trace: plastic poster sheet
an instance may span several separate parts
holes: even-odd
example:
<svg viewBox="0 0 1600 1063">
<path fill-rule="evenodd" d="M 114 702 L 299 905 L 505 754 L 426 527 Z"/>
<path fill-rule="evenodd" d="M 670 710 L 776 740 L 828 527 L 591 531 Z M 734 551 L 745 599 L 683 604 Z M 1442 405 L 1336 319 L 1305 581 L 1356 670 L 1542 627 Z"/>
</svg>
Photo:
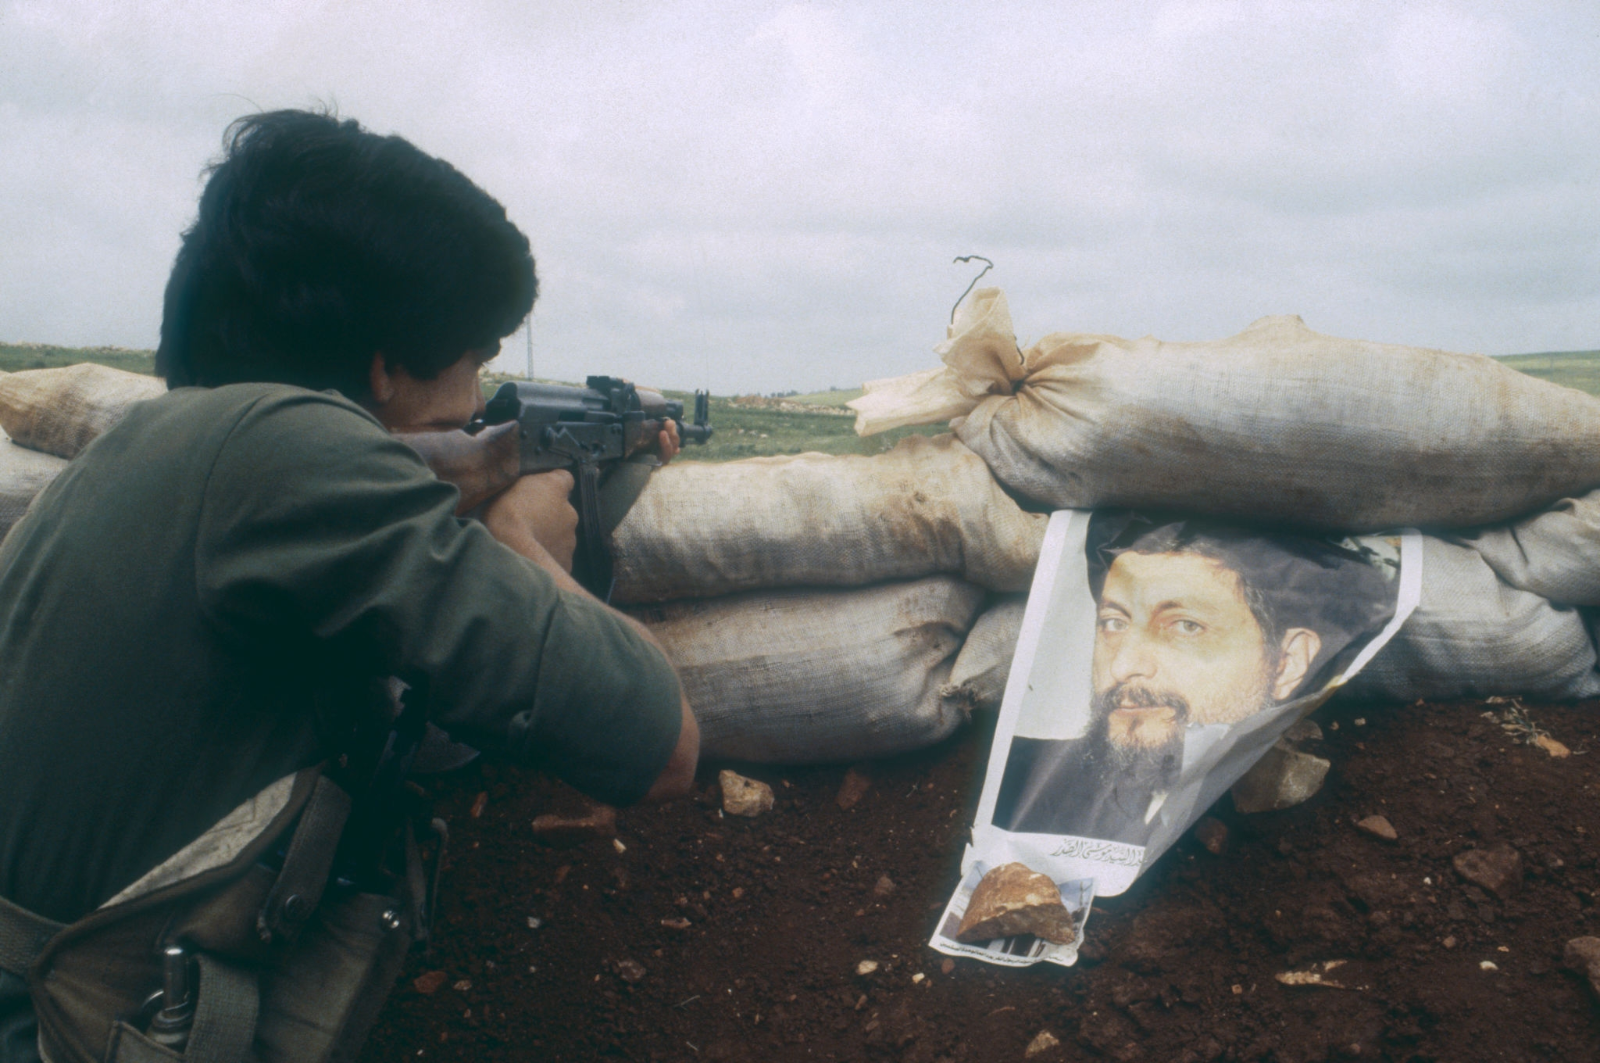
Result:
<svg viewBox="0 0 1600 1063">
<path fill-rule="evenodd" d="M 962 859 L 962 877 L 930 944 L 938 951 L 1016 967 L 1043 961 L 1073 965 L 1094 895 L 1119 895 L 1272 746 L 1287 728 L 1320 706 L 1385 644 L 1414 609 L 1421 591 L 1422 541 L 1417 532 L 1343 538 L 1286 535 L 1216 522 L 1070 510 L 1053 513 L 1032 586 L 1000 713 L 973 833 Z M 1073 915 L 1076 940 L 1062 946 L 1028 936 L 973 943 L 954 938 L 975 886 L 989 870 L 1013 861 L 1052 878 Z"/>
</svg>

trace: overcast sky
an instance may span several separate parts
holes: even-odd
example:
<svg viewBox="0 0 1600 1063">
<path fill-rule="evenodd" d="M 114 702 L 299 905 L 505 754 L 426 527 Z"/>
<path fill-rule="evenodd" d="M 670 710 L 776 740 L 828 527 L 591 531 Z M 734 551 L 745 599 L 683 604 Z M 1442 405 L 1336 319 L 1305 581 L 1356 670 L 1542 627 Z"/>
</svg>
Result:
<svg viewBox="0 0 1600 1063">
<path fill-rule="evenodd" d="M 286 0 L 0 0 L 0 340 L 154 347 L 166 273 L 226 123 L 254 109 L 323 104 L 450 160 L 502 201 L 533 242 L 543 288 L 531 322 L 536 374 L 566 379 L 604 371 L 670 387 L 711 386 L 718 394 L 841 386 L 930 367 L 952 304 L 974 273 L 954 255 L 988 255 L 1025 339 L 1060 329 L 1195 340 L 1230 335 L 1264 314 L 1297 313 L 1323 333 L 1495 354 L 1600 346 L 1600 3 L 1064 3 L 704 3 Z M 508 360 L 522 365 L 521 332 L 507 340 Z"/>
</svg>

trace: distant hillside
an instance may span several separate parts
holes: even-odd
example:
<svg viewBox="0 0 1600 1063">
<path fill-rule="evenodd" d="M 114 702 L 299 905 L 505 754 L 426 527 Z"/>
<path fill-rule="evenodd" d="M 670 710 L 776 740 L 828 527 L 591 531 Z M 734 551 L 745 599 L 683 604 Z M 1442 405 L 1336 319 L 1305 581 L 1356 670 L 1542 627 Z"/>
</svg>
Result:
<svg viewBox="0 0 1600 1063">
<path fill-rule="evenodd" d="M 102 364 L 129 371 L 150 375 L 154 373 L 154 351 L 109 347 L 72 348 L 30 343 L 7 343 L 0 340 L 0 371 L 17 371 L 29 369 L 52 368 L 88 361 Z"/>
<path fill-rule="evenodd" d="M 1576 351 L 1572 352 L 1552 352 L 1507 356 L 1498 359 L 1507 365 L 1524 373 L 1600 396 L 1600 351 Z"/>
<path fill-rule="evenodd" d="M 142 374 L 153 374 L 154 351 L 111 347 L 72 348 L 30 343 L 7 343 L 0 340 L 0 372 L 61 366 L 89 360 Z M 1547 352 L 1503 356 L 1498 359 L 1513 368 L 1533 376 L 1600 396 L 1600 350 L 1587 351 Z M 783 395 L 781 403 L 772 403 L 773 409 L 804 405 L 839 407 L 862 394 L 861 389 L 836 389 L 817 393 Z M 830 439 L 824 450 L 848 447 L 844 439 Z M 748 447 L 752 451 L 777 452 L 760 445 Z M 744 411 L 732 414 L 736 421 L 744 419 Z M 858 452 L 871 452 L 864 440 Z M 834 436 L 837 427 L 829 426 L 826 435 Z M 692 400 L 692 396 L 674 393 L 674 397 Z M 757 439 L 772 438 L 761 436 L 753 423 Z M 511 378 L 495 375 L 495 382 Z M 719 407 L 729 404 L 724 400 L 718 403 Z"/>
</svg>

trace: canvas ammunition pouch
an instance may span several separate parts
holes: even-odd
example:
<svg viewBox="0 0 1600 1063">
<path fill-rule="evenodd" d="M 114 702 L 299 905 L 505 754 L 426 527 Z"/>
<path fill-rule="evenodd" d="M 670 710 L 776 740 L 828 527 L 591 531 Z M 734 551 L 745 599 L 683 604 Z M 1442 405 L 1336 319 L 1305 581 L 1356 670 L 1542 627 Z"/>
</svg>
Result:
<svg viewBox="0 0 1600 1063">
<path fill-rule="evenodd" d="M 64 927 L 0 900 L 0 967 L 26 977 L 38 1020 L 40 1052 L 46 1063 L 214 1063 L 347 1060 L 355 1057 L 412 944 L 425 933 L 427 884 L 411 827 L 404 828 L 405 869 L 378 893 L 332 872 L 351 802 L 345 791 L 314 767 L 278 782 L 98 910 Z M 164 999 L 161 990 L 176 974 L 188 1002 Z"/>
</svg>

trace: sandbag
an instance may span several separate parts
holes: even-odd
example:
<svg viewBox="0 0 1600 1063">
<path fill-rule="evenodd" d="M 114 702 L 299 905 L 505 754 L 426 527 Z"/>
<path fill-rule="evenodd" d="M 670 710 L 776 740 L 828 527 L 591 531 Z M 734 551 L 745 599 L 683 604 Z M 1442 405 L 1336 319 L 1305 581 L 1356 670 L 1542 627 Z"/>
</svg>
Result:
<svg viewBox="0 0 1600 1063">
<path fill-rule="evenodd" d="M 0 432 L 0 540 L 23 515 L 35 496 L 57 476 L 67 463 L 65 459 L 21 447 Z"/>
<path fill-rule="evenodd" d="M 981 587 L 947 575 L 851 591 L 781 590 L 641 607 L 630 610 L 648 624 L 677 670 L 700 725 L 702 756 L 776 763 L 848 761 L 888 755 L 932 744 L 949 735 L 967 718 L 940 695 L 959 647 L 986 595 Z"/>
<path fill-rule="evenodd" d="M 1600 490 L 1574 498 L 1564 498 L 1545 511 L 1515 522 L 1451 538 L 1476 550 L 1503 581 L 1510 585 L 1565 605 L 1600 606 Z"/>
<path fill-rule="evenodd" d="M 1506 520 L 1600 485 L 1600 399 L 1519 373 L 1486 357 L 1320 336 L 1294 316 L 1262 318 L 1237 336 L 1206 344 L 1058 332 L 1019 352 L 1003 293 L 984 288 L 963 303 L 940 352 L 945 368 L 867 385 L 867 394 L 853 402 L 859 433 L 953 418 L 957 436 L 988 463 L 1000 481 L 1027 498 L 1061 508 L 1126 506 L 1228 516 L 1330 530 L 1379 530 L 1397 526 L 1469 527 Z"/>
<path fill-rule="evenodd" d="M 942 691 L 942 696 L 966 712 L 978 710 L 998 710 L 1002 701 L 1026 606 L 1026 595 L 1004 597 L 994 602 L 979 615 L 954 662 L 949 682 Z"/>
<path fill-rule="evenodd" d="M 121 419 L 132 404 L 161 395 L 167 391 L 163 380 L 91 363 L 82 363 L 66 367 L 21 371 L 0 376 L 0 426 L 11 439 L 31 449 L 69 459 L 75 456 L 82 448 Z"/>
<path fill-rule="evenodd" d="M 1420 603 L 1393 638 L 1346 688 L 1349 696 L 1395 701 L 1467 699 L 1501 695 L 1523 695 L 1552 701 L 1600 696 L 1600 676 L 1595 645 L 1585 614 L 1504 582 L 1484 557 L 1472 549 L 1445 539 L 1424 535 L 1422 584 Z M 1003 602 L 985 612 L 974 625 L 953 670 L 945 696 L 966 709 L 998 706 L 1020 629 L 1024 600 Z"/>
<path fill-rule="evenodd" d="M 1351 695 L 1392 700 L 1479 698 L 1497 695 L 1521 695 L 1550 701 L 1600 696 L 1595 645 L 1581 613 L 1503 582 L 1485 559 L 1473 549 L 1435 537 L 1425 537 L 1421 601 L 1402 628 L 1349 685 Z"/>
<path fill-rule="evenodd" d="M 948 572 L 997 591 L 1025 590 L 1031 581 L 1048 516 L 1023 511 L 997 484 L 983 461 L 951 436 L 910 436 L 888 452 L 873 456 L 835 456 L 815 453 L 749 459 L 721 464 L 681 462 L 658 470 L 613 535 L 616 602 L 641 602 L 713 597 L 762 588 L 809 586 L 854 586 Z"/>
</svg>

